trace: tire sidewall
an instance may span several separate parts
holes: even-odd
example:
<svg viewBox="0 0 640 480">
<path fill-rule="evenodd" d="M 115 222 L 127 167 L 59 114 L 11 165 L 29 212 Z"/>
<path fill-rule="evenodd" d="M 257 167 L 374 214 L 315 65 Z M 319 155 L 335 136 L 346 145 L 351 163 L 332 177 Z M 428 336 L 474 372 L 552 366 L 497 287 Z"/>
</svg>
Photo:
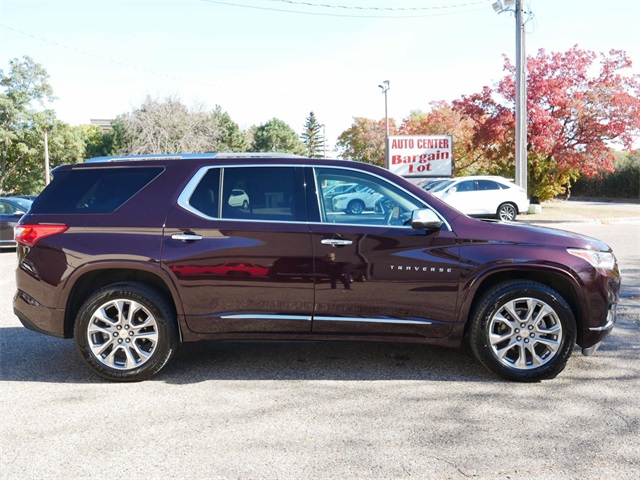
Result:
<svg viewBox="0 0 640 480">
<path fill-rule="evenodd" d="M 520 282 L 508 282 L 489 291 L 479 303 L 473 314 L 470 332 L 470 343 L 476 357 L 489 369 L 500 376 L 514 381 L 530 382 L 553 378 L 563 370 L 573 350 L 576 339 L 576 323 L 570 307 L 561 295 L 551 288 L 539 283 L 522 281 Z M 561 324 L 563 336 L 561 345 L 552 360 L 537 368 L 523 371 L 504 365 L 495 355 L 489 340 L 489 326 L 492 318 L 502 307 L 506 302 L 523 297 L 529 297 L 538 299 L 543 301 L 553 308 Z"/>
<path fill-rule="evenodd" d="M 74 329 L 74 339 L 78 350 L 83 360 L 95 374 L 103 378 L 120 381 L 138 381 L 143 380 L 155 374 L 162 368 L 177 349 L 177 329 L 176 324 L 172 317 L 171 310 L 166 301 L 153 289 L 133 283 L 112 285 L 102 288 L 89 297 L 79 310 Z M 158 341 L 150 359 L 140 366 L 133 369 L 124 371 L 106 366 L 95 357 L 88 343 L 87 332 L 92 316 L 98 308 L 107 303 L 119 299 L 137 301 L 152 314 L 157 324 L 158 336 Z"/>
</svg>

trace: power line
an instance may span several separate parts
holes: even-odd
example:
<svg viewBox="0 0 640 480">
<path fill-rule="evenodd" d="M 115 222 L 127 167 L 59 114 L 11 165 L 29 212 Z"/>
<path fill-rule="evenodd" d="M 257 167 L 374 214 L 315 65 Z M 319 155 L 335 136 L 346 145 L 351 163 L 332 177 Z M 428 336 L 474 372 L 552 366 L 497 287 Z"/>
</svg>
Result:
<svg viewBox="0 0 640 480">
<path fill-rule="evenodd" d="M 224 89 L 224 87 L 210 83 L 197 81 L 144 68 L 85 51 L 41 37 L 35 35 L 0 23 L 0 27 L 32 38 L 39 41 L 61 48 L 65 49 L 106 62 L 142 72 L 171 79 L 220 89 Z M 252 93 L 259 93 L 257 92 L 249 92 Z"/>
<path fill-rule="evenodd" d="M 295 0 L 269 0 L 267 1 L 284 3 L 296 5 L 301 5 L 315 7 L 331 8 L 353 10 L 364 10 L 387 11 L 420 11 L 444 9 L 449 9 L 476 5 L 485 3 L 485 0 L 451 5 L 451 4 L 431 6 L 415 7 L 383 7 L 367 6 L 349 5 L 327 4 Z"/>
<path fill-rule="evenodd" d="M 429 17 L 451 15 L 469 12 L 473 10 L 459 11 L 450 11 L 439 13 L 400 15 L 371 15 L 349 14 L 328 13 L 268 7 L 253 5 L 239 4 L 216 0 L 201 0 L 202 2 L 214 4 L 268 11 L 290 13 L 303 15 L 336 17 L 349 18 L 371 18 L 386 19 L 420 18 Z M 323 4 L 317 4 L 310 2 L 297 2 L 293 0 L 269 0 L 304 6 L 327 8 L 346 8 L 366 10 L 402 11 L 403 9 L 399 7 L 395 8 L 391 7 L 386 8 L 380 7 L 368 7 L 346 6 Z M 421 10 L 449 9 L 485 4 L 484 0 L 468 3 L 444 6 L 422 7 Z"/>
</svg>

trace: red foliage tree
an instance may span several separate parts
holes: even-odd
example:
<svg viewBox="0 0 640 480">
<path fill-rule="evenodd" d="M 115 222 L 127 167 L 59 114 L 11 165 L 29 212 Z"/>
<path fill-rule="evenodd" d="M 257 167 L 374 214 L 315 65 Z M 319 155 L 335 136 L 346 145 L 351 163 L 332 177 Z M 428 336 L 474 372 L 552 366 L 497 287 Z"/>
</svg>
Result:
<svg viewBox="0 0 640 480">
<path fill-rule="evenodd" d="M 472 117 L 464 116 L 459 112 L 453 109 L 451 105 L 444 101 L 430 102 L 430 108 L 429 112 L 413 111 L 409 117 L 404 119 L 398 130 L 398 135 L 453 135 L 453 175 L 463 170 L 467 173 L 484 170 L 488 167 L 487 160 L 483 150 L 474 148 L 473 136 L 474 132 Z"/>
<path fill-rule="evenodd" d="M 564 53 L 548 53 L 543 49 L 527 60 L 528 71 L 527 88 L 528 129 L 527 143 L 530 192 L 543 200 L 564 192 L 571 182 L 581 175 L 589 177 L 613 170 L 613 154 L 610 147 L 615 143 L 626 149 L 632 149 L 633 137 L 640 132 L 640 76 L 623 74 L 632 64 L 625 52 L 617 50 L 598 55 L 575 47 Z M 504 174 L 513 172 L 515 125 L 514 117 L 515 91 L 515 68 L 505 57 L 505 70 L 510 73 L 499 82 L 495 91 L 487 87 L 481 93 L 467 96 L 453 103 L 454 109 L 475 120 L 473 142 L 479 148 L 483 148 L 492 162 L 492 169 Z"/>
</svg>

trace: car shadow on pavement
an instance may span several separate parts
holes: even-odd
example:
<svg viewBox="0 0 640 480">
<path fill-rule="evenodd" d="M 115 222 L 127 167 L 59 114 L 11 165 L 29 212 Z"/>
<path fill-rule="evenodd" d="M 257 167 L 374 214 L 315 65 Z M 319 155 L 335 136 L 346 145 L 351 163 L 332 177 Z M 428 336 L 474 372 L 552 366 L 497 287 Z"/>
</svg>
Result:
<svg viewBox="0 0 640 480">
<path fill-rule="evenodd" d="M 428 380 L 485 382 L 500 380 L 484 369 L 476 360 L 469 348 L 455 349 L 424 345 L 362 342 L 230 342 L 208 341 L 182 345 L 167 366 L 150 380 L 178 384 L 186 384 L 215 380 Z M 43 335 L 21 327 L 0 328 L 0 381 L 84 383 L 99 383 L 106 382 L 90 372 L 76 351 L 73 341 Z"/>
<path fill-rule="evenodd" d="M 159 381 L 171 384 L 192 384 L 214 380 L 304 380 L 371 381 L 392 380 L 474 382 L 505 382 L 487 371 L 476 359 L 467 344 L 459 349 L 417 344 L 362 342 L 208 341 L 183 345 L 165 368 L 148 381 Z M 108 383 L 90 372 L 76 351 L 73 341 L 42 335 L 21 327 L 0 328 L 0 381 L 62 383 Z M 631 330 L 638 329 L 634 324 L 616 325 L 618 339 L 604 344 L 592 362 L 593 368 L 598 369 L 597 356 L 615 357 L 628 363 L 638 356 L 638 345 L 627 336 L 636 337 Z M 582 357 L 577 346 L 569 365 Z"/>
<path fill-rule="evenodd" d="M 172 383 L 195 383 L 205 380 L 336 380 L 354 381 L 399 380 L 464 381 L 480 382 L 500 381 L 481 366 L 476 360 L 469 348 L 453 349 L 427 345 L 367 342 L 205 342 L 183 345 L 178 354 L 160 375 L 166 381 Z"/>
</svg>

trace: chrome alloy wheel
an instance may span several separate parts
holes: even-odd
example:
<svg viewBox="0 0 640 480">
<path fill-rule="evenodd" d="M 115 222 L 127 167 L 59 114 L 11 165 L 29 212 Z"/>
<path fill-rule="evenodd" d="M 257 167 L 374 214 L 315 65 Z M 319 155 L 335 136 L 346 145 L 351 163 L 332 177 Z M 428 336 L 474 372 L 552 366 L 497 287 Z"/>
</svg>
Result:
<svg viewBox="0 0 640 480">
<path fill-rule="evenodd" d="M 500 206 L 497 213 L 500 220 L 505 221 L 514 221 L 518 213 L 516 208 L 513 204 L 507 203 Z"/>
<path fill-rule="evenodd" d="M 96 360 L 108 367 L 120 370 L 128 370 L 140 367 L 152 357 L 156 349 L 159 337 L 157 321 L 147 308 L 135 301 L 128 299 L 116 299 L 103 304 L 93 312 L 86 333 L 89 347 Z"/>
<path fill-rule="evenodd" d="M 489 339 L 493 353 L 501 364 L 519 370 L 529 370 L 537 368 L 546 364 L 554 358 L 562 345 L 563 337 L 563 329 L 558 315 L 552 307 L 540 299 L 525 297 L 511 300 L 503 305 L 491 319 L 489 325 Z"/>
</svg>

